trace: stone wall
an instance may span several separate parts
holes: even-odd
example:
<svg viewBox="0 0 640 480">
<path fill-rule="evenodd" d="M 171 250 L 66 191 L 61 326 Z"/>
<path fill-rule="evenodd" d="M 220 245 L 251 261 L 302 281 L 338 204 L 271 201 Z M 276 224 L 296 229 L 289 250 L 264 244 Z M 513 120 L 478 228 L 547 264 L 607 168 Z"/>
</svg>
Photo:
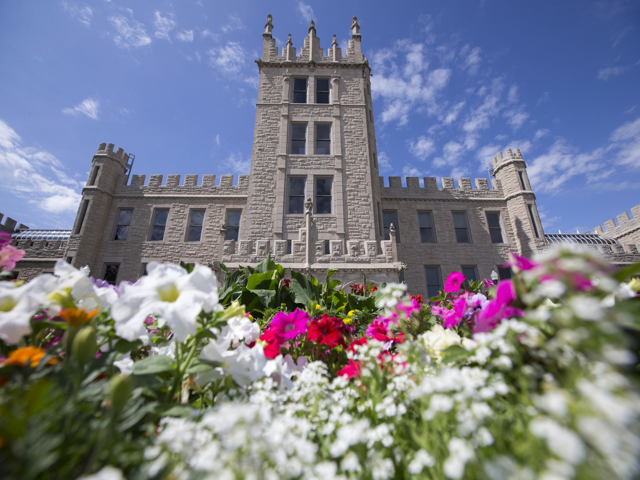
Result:
<svg viewBox="0 0 640 480">
<path fill-rule="evenodd" d="M 621 244 L 640 244 L 640 204 L 631 209 L 632 218 L 626 211 L 617 216 L 618 225 L 616 225 L 616 219 L 611 219 L 604 223 L 604 229 L 599 225 L 593 229 L 594 233 L 598 233 L 604 237 L 617 239 Z"/>
</svg>

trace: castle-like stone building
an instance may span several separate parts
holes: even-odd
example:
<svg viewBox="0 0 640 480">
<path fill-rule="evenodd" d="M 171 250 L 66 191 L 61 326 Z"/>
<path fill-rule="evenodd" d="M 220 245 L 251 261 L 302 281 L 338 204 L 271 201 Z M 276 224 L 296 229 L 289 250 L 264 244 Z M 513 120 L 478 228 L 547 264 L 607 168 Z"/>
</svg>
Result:
<svg viewBox="0 0 640 480">
<path fill-rule="evenodd" d="M 286 268 L 302 271 L 323 279 L 328 268 L 339 268 L 338 278 L 347 281 L 406 281 L 410 293 L 434 294 L 452 270 L 462 271 L 468 278 L 509 277 L 511 271 L 503 266 L 510 250 L 526 257 L 554 242 L 589 244 L 625 264 L 638 257 L 635 245 L 623 246 L 600 229 L 594 234 L 545 236 L 523 158 L 517 148 L 495 155 L 491 183 L 486 179 L 449 179 L 407 177 L 405 187 L 400 177 L 389 177 L 387 185 L 379 174 L 370 80 L 371 69 L 361 50 L 360 26 L 354 16 L 348 48 L 339 47 L 334 36 L 330 48 L 322 49 L 313 21 L 301 49 L 293 47 L 291 35 L 280 53 L 272 35 L 273 23 L 270 15 L 263 34 L 262 58 L 256 61 L 260 74 L 250 175 L 240 177 L 205 175 L 168 176 L 165 183 L 160 175 L 131 175 L 131 157 L 113 144 L 101 144 L 95 155 L 73 228 L 63 240 L 49 241 L 44 236 L 34 245 L 34 231 L 24 231 L 14 236 L 14 243 L 28 251 L 18 266 L 19 278 L 28 278 L 53 267 L 53 259 L 63 257 L 77 267 L 88 265 L 94 274 L 111 282 L 137 281 L 150 261 L 210 264 L 221 276 L 220 262 L 231 270 L 262 261 L 269 254 Z M 638 229 L 623 229 L 640 218 L 636 210 L 634 220 L 621 219 L 622 238 L 639 244 Z M 607 233 L 615 227 L 607 224 Z"/>
</svg>

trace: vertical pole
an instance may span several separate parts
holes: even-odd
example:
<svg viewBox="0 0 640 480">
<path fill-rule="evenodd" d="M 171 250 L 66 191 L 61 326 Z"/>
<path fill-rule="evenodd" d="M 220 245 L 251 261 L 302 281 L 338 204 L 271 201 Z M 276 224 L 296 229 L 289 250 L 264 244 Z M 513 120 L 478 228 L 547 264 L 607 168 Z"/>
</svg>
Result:
<svg viewBox="0 0 640 480">
<path fill-rule="evenodd" d="M 311 198 L 308 198 L 305 204 L 305 210 L 306 232 L 306 243 L 305 248 L 306 264 L 305 266 L 308 272 L 310 267 L 311 253 L 311 220 L 313 205 Z"/>
</svg>

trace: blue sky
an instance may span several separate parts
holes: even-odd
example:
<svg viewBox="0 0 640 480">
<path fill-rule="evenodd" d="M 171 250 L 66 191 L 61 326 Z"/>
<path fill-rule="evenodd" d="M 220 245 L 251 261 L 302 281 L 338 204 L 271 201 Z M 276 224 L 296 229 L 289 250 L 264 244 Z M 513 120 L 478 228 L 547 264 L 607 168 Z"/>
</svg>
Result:
<svg viewBox="0 0 640 480">
<path fill-rule="evenodd" d="M 352 15 L 358 15 L 364 53 L 370 60 L 379 155 L 383 176 L 486 177 L 485 161 L 508 146 L 522 149 L 547 232 L 587 230 L 640 203 L 640 3 L 634 0 L 590 2 L 581 0 L 499 1 L 322 1 L 156 1 L 92 0 L 32 2 L 5 0 L 0 6 L 0 184 L 3 192 L 0 212 L 33 227 L 71 227 L 93 154 L 101 142 L 111 142 L 136 155 L 134 174 L 249 174 L 257 88 L 257 59 L 262 47 L 262 33 L 267 13 L 272 13 L 279 48 L 291 32 L 294 46 L 301 47 L 310 19 L 314 19 L 323 49 L 329 47 L 334 33 L 341 47 L 346 47 Z"/>
</svg>

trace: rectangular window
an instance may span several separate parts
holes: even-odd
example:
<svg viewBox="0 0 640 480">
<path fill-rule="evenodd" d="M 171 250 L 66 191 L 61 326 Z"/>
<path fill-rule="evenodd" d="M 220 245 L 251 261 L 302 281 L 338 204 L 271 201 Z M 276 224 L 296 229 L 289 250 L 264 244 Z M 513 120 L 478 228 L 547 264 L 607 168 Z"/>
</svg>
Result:
<svg viewBox="0 0 640 480">
<path fill-rule="evenodd" d="M 525 190 L 527 189 L 525 183 L 524 178 L 523 171 L 518 171 L 519 178 L 521 183 L 522 189 Z"/>
<path fill-rule="evenodd" d="M 152 231 L 150 241 L 163 241 L 166 226 L 169 210 L 165 209 L 161 210 L 155 210 Z"/>
<path fill-rule="evenodd" d="M 118 212 L 116 230 L 114 240 L 119 241 L 125 241 L 127 238 L 131 222 L 133 210 L 131 209 L 123 209 Z"/>
<path fill-rule="evenodd" d="M 533 226 L 534 232 L 536 238 L 540 238 L 539 233 L 535 219 L 535 216 L 534 216 L 532 204 L 527 205 L 531 220 Z"/>
<path fill-rule="evenodd" d="M 89 202 L 89 200 L 84 200 L 81 209 L 77 225 L 76 226 L 75 234 L 79 234 L 82 228 L 86 214 L 88 208 Z"/>
<path fill-rule="evenodd" d="M 100 168 L 99 166 L 96 166 L 93 171 L 91 177 L 89 184 L 91 186 L 95 185 L 96 181 Z"/>
<path fill-rule="evenodd" d="M 325 240 L 324 243 L 324 253 L 325 255 L 329 255 L 330 253 L 330 242 L 329 240 Z"/>
<path fill-rule="evenodd" d="M 73 257 L 69 256 L 67 257 L 66 258 L 66 262 L 69 264 L 71 264 L 73 260 Z"/>
<path fill-rule="evenodd" d="M 292 124 L 291 147 L 291 154 L 299 154 L 301 155 L 305 154 L 306 148 L 306 134 L 307 124 Z"/>
<path fill-rule="evenodd" d="M 418 212 L 419 218 L 419 224 L 421 240 L 422 243 L 436 243 L 434 228 L 433 220 L 431 212 Z"/>
<path fill-rule="evenodd" d="M 316 214 L 332 214 L 332 178 L 316 178 Z"/>
<path fill-rule="evenodd" d="M 502 280 L 507 280 L 511 278 L 512 276 L 512 272 L 510 267 L 502 267 L 498 266 L 498 271 L 499 279 Z"/>
<path fill-rule="evenodd" d="M 147 263 L 143 263 L 141 264 L 140 277 L 147 275 L 147 269 L 146 271 L 147 265 Z"/>
<path fill-rule="evenodd" d="M 306 181 L 306 177 L 291 177 L 289 180 L 289 214 L 304 214 L 304 200 Z"/>
<path fill-rule="evenodd" d="M 400 244 L 400 235 L 398 222 L 397 217 L 397 211 L 383 211 L 383 224 L 384 240 L 390 240 L 390 227 L 392 223 L 395 227 L 396 233 L 396 242 Z"/>
<path fill-rule="evenodd" d="M 303 103 L 301 104 L 307 103 L 307 78 L 295 78 L 293 86 L 293 103 Z"/>
<path fill-rule="evenodd" d="M 119 264 L 105 264 L 103 278 L 103 280 L 107 281 L 110 285 L 116 285 L 119 268 Z"/>
<path fill-rule="evenodd" d="M 239 229 L 242 211 L 238 210 L 231 210 L 227 212 L 227 226 L 225 240 L 233 240 L 237 241 L 239 237 Z"/>
<path fill-rule="evenodd" d="M 329 100 L 330 88 L 329 79 L 316 79 L 316 103 L 321 104 L 328 104 Z"/>
<path fill-rule="evenodd" d="M 286 253 L 288 254 L 292 254 L 292 240 L 287 240 L 286 249 Z"/>
<path fill-rule="evenodd" d="M 462 266 L 462 273 L 468 281 L 474 281 L 474 282 L 478 280 L 477 270 L 476 266 Z"/>
<path fill-rule="evenodd" d="M 425 267 L 426 280 L 428 297 L 431 298 L 439 295 L 439 292 L 441 288 L 440 273 L 440 268 L 436 266 L 434 267 Z"/>
<path fill-rule="evenodd" d="M 202 231 L 205 212 L 204 210 L 193 210 L 190 217 L 188 234 L 187 241 L 190 242 L 197 242 L 201 240 L 201 235 Z"/>
<path fill-rule="evenodd" d="M 379 222 L 379 226 L 380 236 L 384 238 L 383 219 L 382 212 L 380 202 L 377 202 L 378 218 Z"/>
<path fill-rule="evenodd" d="M 500 213 L 486 213 L 487 221 L 488 226 L 492 243 L 504 243 L 503 237 L 501 232 L 500 217 Z"/>
<path fill-rule="evenodd" d="M 467 220 L 466 216 L 466 212 L 453 212 L 453 217 L 457 243 L 471 243 L 471 238 L 469 232 Z"/>
<path fill-rule="evenodd" d="M 331 125 L 323 124 L 317 124 L 316 127 L 316 155 L 330 155 L 331 133 Z"/>
</svg>

